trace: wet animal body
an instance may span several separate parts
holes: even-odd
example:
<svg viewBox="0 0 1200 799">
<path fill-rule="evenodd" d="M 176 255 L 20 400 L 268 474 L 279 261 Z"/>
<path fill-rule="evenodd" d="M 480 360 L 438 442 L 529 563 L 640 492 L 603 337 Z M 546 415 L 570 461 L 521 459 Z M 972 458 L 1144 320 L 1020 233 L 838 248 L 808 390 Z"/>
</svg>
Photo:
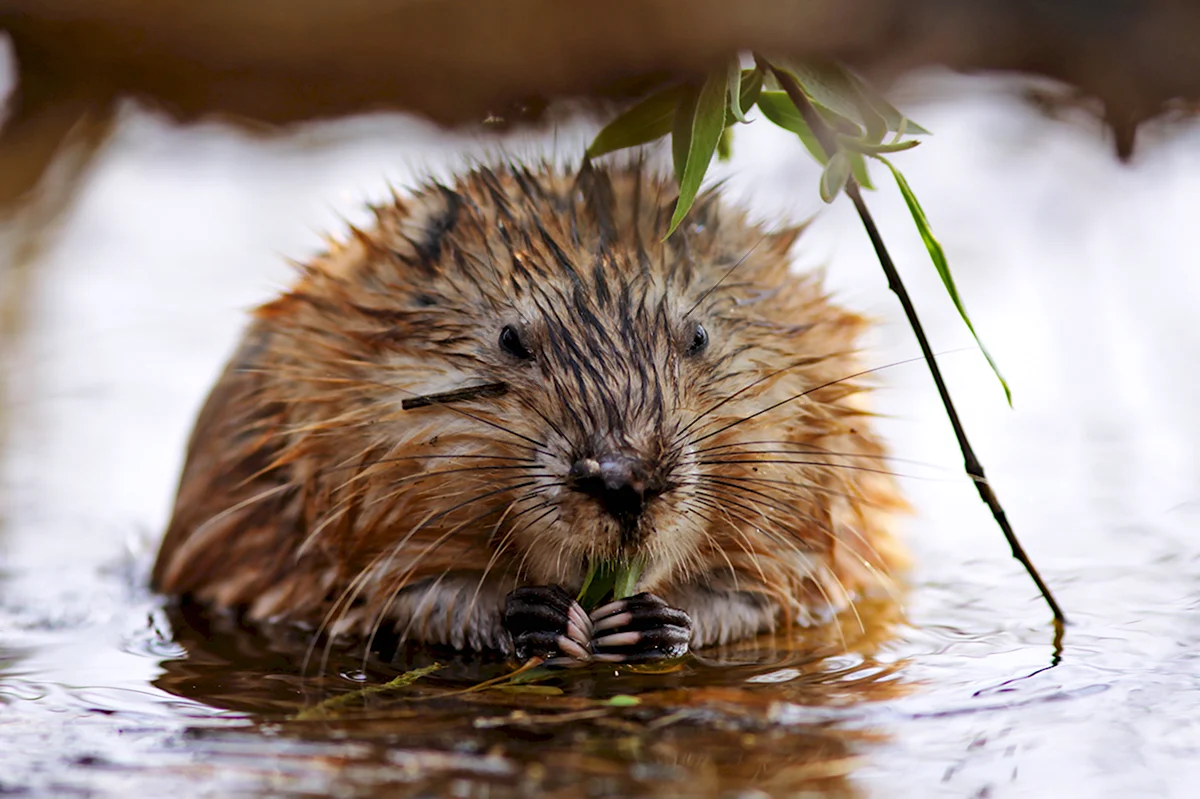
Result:
<svg viewBox="0 0 1200 799">
<path fill-rule="evenodd" d="M 824 620 L 864 593 L 888 588 L 903 558 L 891 534 L 893 515 L 902 507 L 866 408 L 858 342 L 865 320 L 831 303 L 817 277 L 792 274 L 787 253 L 798 231 L 766 232 L 712 193 L 700 197 L 684 225 L 664 241 L 676 194 L 671 181 L 637 165 L 577 170 L 508 166 L 475 170 L 373 209 L 376 221 L 304 265 L 292 289 L 258 309 L 242 343 L 200 413 L 153 578 L 157 589 L 217 607 L 236 608 L 252 621 L 295 621 L 319 634 L 368 638 L 381 632 L 412 643 L 544 657 L 563 663 L 652 659 Z M 634 595 L 585 610 L 575 598 L 597 564 L 636 566 Z"/>
</svg>

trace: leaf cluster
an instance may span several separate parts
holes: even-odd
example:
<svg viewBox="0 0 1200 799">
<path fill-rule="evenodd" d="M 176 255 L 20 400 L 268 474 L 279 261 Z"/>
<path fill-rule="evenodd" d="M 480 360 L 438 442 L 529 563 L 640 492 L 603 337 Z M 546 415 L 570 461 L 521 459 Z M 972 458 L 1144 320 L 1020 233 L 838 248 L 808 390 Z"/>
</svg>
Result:
<svg viewBox="0 0 1200 799">
<path fill-rule="evenodd" d="M 893 176 L 948 295 L 989 362 L 1011 404 L 1011 391 L 975 330 L 959 294 L 943 250 L 906 179 L 885 156 L 916 147 L 921 141 L 911 137 L 929 132 L 906 117 L 855 73 L 836 63 L 810 64 L 784 59 L 770 59 L 756 54 L 754 68 L 743 68 L 739 58 L 699 79 L 666 86 L 643 99 L 603 127 L 586 151 L 589 159 L 669 137 L 679 192 L 667 236 L 672 235 L 689 213 L 714 157 L 727 157 L 735 125 L 750 123 L 750 111 L 756 107 L 769 122 L 796 135 L 809 154 L 823 167 L 818 187 L 820 198 L 831 204 L 848 184 L 874 190 L 867 167 L 869 158 L 885 164 Z"/>
</svg>

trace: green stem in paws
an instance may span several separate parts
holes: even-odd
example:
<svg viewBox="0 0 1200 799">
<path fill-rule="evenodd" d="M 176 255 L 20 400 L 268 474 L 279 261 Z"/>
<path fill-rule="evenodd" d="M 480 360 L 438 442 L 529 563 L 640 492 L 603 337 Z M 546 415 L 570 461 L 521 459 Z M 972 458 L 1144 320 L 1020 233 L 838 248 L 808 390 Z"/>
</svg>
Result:
<svg viewBox="0 0 1200 799">
<path fill-rule="evenodd" d="M 645 566 L 644 559 L 636 558 L 629 561 L 620 561 L 604 560 L 592 562 L 576 600 L 586 610 L 592 610 L 607 599 L 616 600 L 625 598 L 636 593 L 635 588 Z"/>
</svg>

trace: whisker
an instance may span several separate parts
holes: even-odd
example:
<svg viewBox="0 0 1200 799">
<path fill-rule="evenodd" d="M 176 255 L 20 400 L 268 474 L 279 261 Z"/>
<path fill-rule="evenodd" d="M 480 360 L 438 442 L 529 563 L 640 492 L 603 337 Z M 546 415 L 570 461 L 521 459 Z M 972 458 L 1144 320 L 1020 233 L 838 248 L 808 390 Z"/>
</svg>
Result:
<svg viewBox="0 0 1200 799">
<path fill-rule="evenodd" d="M 426 455 L 388 457 L 365 461 L 361 464 L 346 464 L 324 468 L 320 473 L 327 474 L 363 466 L 372 466 L 390 463 L 427 460 L 456 460 L 460 459 L 483 460 L 498 460 L 527 463 L 538 463 L 537 459 L 511 456 L 472 454 L 430 454 Z"/>
<path fill-rule="evenodd" d="M 479 579 L 475 590 L 469 603 L 466 615 L 469 616 L 473 612 L 483 586 L 491 570 L 498 561 L 501 555 L 517 534 L 521 533 L 535 525 L 547 516 L 558 511 L 553 501 L 545 501 L 522 511 L 512 518 L 515 519 L 527 512 L 531 512 L 541 509 L 546 509 L 545 512 L 528 522 L 521 529 L 512 528 L 506 533 L 500 544 L 495 550 Z"/>
<path fill-rule="evenodd" d="M 850 464 L 841 464 L 818 461 L 778 459 L 754 459 L 732 458 L 730 459 L 714 459 L 693 461 L 699 465 L 779 465 L 806 466 L 857 471 L 930 482 L 946 482 L 945 479 L 902 473 L 889 470 Z"/>
<path fill-rule="evenodd" d="M 878 557 L 878 554 L 873 545 L 860 531 L 850 525 L 844 528 L 869 552 Z M 859 563 L 876 575 L 880 574 L 878 566 L 869 562 L 864 554 L 851 549 L 850 551 Z M 840 540 L 832 529 L 822 524 L 810 516 L 809 519 L 818 523 L 817 532 L 825 533 L 834 543 Z M 887 580 L 881 580 L 881 584 L 894 598 L 894 593 L 887 584 Z M 769 499 L 777 499 L 763 493 L 755 491 L 753 493 Z M 840 579 L 831 571 L 829 575 L 840 583 Z M 738 490 L 737 486 L 724 485 L 731 490 Z M 788 503 L 787 509 L 799 513 Z M 751 490 L 742 487 L 741 492 L 747 492 Z M 784 510 L 784 508 L 775 507 L 776 510 Z M 840 586 L 844 591 L 846 587 Z M 846 596 L 850 596 L 848 590 Z"/>
<path fill-rule="evenodd" d="M 757 497 L 761 500 L 767 502 L 774 502 L 778 499 L 760 491 L 733 483 L 726 482 L 723 478 L 717 478 L 705 475 L 704 479 L 708 487 L 721 486 L 744 495 Z M 821 527 L 832 539 L 835 535 L 834 531 L 813 515 L 804 512 L 789 503 L 781 505 L 776 504 L 767 506 L 783 512 L 793 514 L 798 517 Z"/>
<path fill-rule="evenodd" d="M 343 591 L 341 596 L 325 616 L 314 637 L 314 643 L 339 613 L 343 616 L 364 588 L 372 571 L 378 569 L 379 562 L 387 556 L 382 569 L 390 567 L 391 561 L 415 535 L 429 524 L 476 502 L 482 501 L 498 494 L 534 484 L 536 480 L 515 486 L 505 486 L 458 503 L 447 510 L 428 516 L 405 535 L 402 539 L 380 553 L 365 567 L 359 573 Z M 451 530 L 455 531 L 466 525 L 487 517 L 498 510 L 494 508 L 477 517 L 466 521 Z M 332 640 L 327 645 L 320 669 L 324 672 Z"/>
<path fill-rule="evenodd" d="M 684 320 L 711 295 L 716 289 L 720 287 L 729 276 L 748 259 L 759 246 L 768 238 L 769 234 L 764 234 L 750 248 L 734 265 L 729 268 L 715 284 L 705 291 L 689 309 L 683 315 Z"/>
<path fill-rule="evenodd" d="M 779 543 L 789 547 L 800 557 L 796 564 L 802 567 L 811 584 L 819 591 L 830 610 L 839 608 L 838 603 L 834 602 L 822 582 L 821 577 L 814 573 L 808 564 L 812 563 L 811 553 L 800 549 L 796 542 L 791 541 L 769 529 L 764 529 L 750 522 L 755 527 L 756 531 Z M 837 582 L 839 587 L 848 600 L 851 596 L 839 579 L 827 565 L 822 569 L 822 573 Z M 789 618 L 791 597 L 786 597 L 785 601 L 780 601 L 780 605 L 789 609 Z M 842 649 L 847 648 L 844 636 L 839 627 L 838 632 L 842 642 Z M 765 520 L 774 522 L 778 524 L 778 520 L 768 517 L 759 510 L 758 512 Z M 743 507 L 742 503 L 734 501 L 733 504 Z M 730 502 L 729 497 L 723 497 L 724 502 Z"/>
<path fill-rule="evenodd" d="M 391 501 L 413 483 L 419 483 L 427 479 L 448 474 L 520 470 L 527 470 L 532 467 L 522 466 L 477 466 L 420 473 L 391 481 L 390 491 L 360 506 L 364 510 Z M 355 495 L 346 498 L 336 507 L 326 514 L 325 518 L 308 534 L 297 550 L 297 557 L 303 555 L 326 529 L 340 518 L 345 511 L 342 506 L 359 497 Z M 369 479 L 373 476 L 365 471 L 338 486 L 334 491 L 341 492 L 349 488 L 354 481 Z M 548 473 L 526 472 L 515 479 L 526 479 L 532 477 L 548 476 Z"/>
<path fill-rule="evenodd" d="M 769 454 L 803 454 L 890 461 L 951 473 L 958 470 L 931 462 L 900 457 L 887 453 L 870 453 L 833 450 L 812 443 L 789 440 L 748 440 L 731 442 L 694 449 L 689 454 L 693 456 L 715 452 L 719 450 L 729 450 L 739 447 L 762 446 L 778 446 L 780 449 L 747 449 L 724 454 L 744 455 L 758 453 Z M 800 449 L 786 449 L 793 446 Z"/>
<path fill-rule="evenodd" d="M 803 366 L 817 364 L 829 356 L 819 356 L 799 359 L 784 367 L 761 377 L 755 380 L 719 401 L 700 413 L 678 431 L 672 441 L 675 446 L 683 439 L 685 434 L 696 424 L 709 415 L 753 388 L 790 370 Z"/>
<path fill-rule="evenodd" d="M 779 401 L 748 416 L 743 417 L 693 440 L 691 444 L 697 444 L 731 428 L 751 420 L 791 402 L 809 395 L 815 392 L 852 379 L 902 365 L 923 361 L 923 356 L 916 357 L 895 362 L 882 366 L 862 370 L 818 385 Z"/>
</svg>

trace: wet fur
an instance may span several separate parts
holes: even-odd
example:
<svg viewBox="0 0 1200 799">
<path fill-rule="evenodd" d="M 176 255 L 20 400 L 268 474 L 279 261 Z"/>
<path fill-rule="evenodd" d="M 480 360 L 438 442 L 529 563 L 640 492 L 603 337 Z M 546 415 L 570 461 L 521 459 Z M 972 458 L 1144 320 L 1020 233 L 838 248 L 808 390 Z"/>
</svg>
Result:
<svg viewBox="0 0 1200 799">
<path fill-rule="evenodd" d="M 703 195 L 681 229 L 663 243 L 675 195 L 669 182 L 638 166 L 567 174 L 552 167 L 473 170 L 448 187 L 435 185 L 375 209 L 376 224 L 307 264 L 293 289 L 261 309 L 197 420 L 171 521 L 153 575 L 158 590 L 244 611 L 251 620 L 291 620 L 331 633 L 368 637 L 381 628 L 412 640 L 473 649 L 511 649 L 499 616 L 505 595 L 518 585 L 559 584 L 576 593 L 591 560 L 639 557 L 647 561 L 639 589 L 653 591 L 693 617 L 693 646 L 726 643 L 788 624 L 814 624 L 864 592 L 888 588 L 902 557 L 890 533 L 891 514 L 902 507 L 863 403 L 857 343 L 865 320 L 829 302 L 816 277 L 791 274 L 787 255 L 797 231 L 767 234 L 712 194 Z M 566 483 L 572 462 L 599 450 L 631 453 L 649 464 L 663 489 L 635 524 L 620 523 Z M 402 400 L 495 382 L 508 386 L 501 394 L 404 410 Z M 522 362 L 497 345 L 503 326 L 516 326 L 534 359 Z M 687 354 L 698 321 L 710 335 L 706 351 Z"/>
</svg>

